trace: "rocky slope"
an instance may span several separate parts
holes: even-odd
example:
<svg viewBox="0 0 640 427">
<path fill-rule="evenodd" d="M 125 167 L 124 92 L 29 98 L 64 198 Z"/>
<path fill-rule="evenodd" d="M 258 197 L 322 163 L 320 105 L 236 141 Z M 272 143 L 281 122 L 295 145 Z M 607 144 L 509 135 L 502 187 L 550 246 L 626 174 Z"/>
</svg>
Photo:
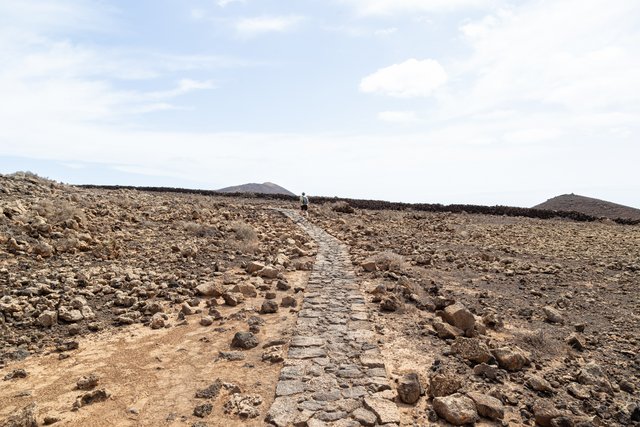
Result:
<svg viewBox="0 0 640 427">
<path fill-rule="evenodd" d="M 218 192 L 229 193 L 244 193 L 267 194 L 280 194 L 292 196 L 295 196 L 295 194 L 284 188 L 276 184 L 268 182 L 260 184 L 256 183 L 252 183 L 235 186 L 226 187 L 221 189 L 217 190 Z"/>
<path fill-rule="evenodd" d="M 630 207 L 598 199 L 572 194 L 565 194 L 550 199 L 538 205 L 534 206 L 534 209 L 541 209 L 559 211 L 573 211 L 596 217 L 602 217 L 612 219 L 621 219 L 640 220 L 640 209 Z"/>
</svg>

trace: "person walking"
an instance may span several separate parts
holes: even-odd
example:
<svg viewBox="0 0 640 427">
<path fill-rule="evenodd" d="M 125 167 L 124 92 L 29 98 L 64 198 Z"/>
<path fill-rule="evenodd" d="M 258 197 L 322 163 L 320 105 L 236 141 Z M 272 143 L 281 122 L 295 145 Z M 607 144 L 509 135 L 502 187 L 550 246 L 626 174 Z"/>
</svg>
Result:
<svg viewBox="0 0 640 427">
<path fill-rule="evenodd" d="M 308 216 L 308 210 L 309 200 L 307 196 L 306 197 L 305 192 L 302 192 L 302 194 L 300 197 L 301 211 L 304 216 Z"/>
</svg>

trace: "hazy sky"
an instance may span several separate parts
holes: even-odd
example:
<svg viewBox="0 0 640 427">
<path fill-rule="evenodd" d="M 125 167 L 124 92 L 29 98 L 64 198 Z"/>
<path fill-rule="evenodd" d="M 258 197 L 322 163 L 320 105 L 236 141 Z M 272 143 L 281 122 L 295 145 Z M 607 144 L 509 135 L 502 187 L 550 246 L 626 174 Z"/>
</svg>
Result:
<svg viewBox="0 0 640 427">
<path fill-rule="evenodd" d="M 76 183 L 155 185 L 213 189 L 242 183 L 272 181 L 298 193 L 417 202 L 531 206 L 559 194 L 570 192 L 640 207 L 640 4 L 638 0 L 135 0 L 0 0 L 0 173 L 26 169 L 62 182 Z"/>
</svg>

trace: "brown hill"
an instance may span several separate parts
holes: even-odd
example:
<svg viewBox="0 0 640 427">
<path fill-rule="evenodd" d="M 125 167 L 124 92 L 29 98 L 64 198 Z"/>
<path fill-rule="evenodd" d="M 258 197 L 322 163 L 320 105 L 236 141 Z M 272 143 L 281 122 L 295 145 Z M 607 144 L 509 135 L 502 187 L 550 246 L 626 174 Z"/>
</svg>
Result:
<svg viewBox="0 0 640 427">
<path fill-rule="evenodd" d="M 572 194 L 566 194 L 552 198 L 541 204 L 532 207 L 538 209 L 561 211 L 574 211 L 597 217 L 604 217 L 612 219 L 624 218 L 635 220 L 640 220 L 640 209 L 630 207 L 598 199 Z"/>
<path fill-rule="evenodd" d="M 269 194 L 283 194 L 293 196 L 295 196 L 295 194 L 284 188 L 276 184 L 270 182 L 266 182 L 261 184 L 255 183 L 250 183 L 236 186 L 232 186 L 223 188 L 215 191 L 229 193 L 246 193 Z"/>
</svg>

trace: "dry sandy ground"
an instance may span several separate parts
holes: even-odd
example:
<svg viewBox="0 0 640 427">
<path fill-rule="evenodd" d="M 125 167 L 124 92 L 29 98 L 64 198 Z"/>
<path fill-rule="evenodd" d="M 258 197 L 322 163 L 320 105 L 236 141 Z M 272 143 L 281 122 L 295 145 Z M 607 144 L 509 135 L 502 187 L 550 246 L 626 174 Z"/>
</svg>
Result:
<svg viewBox="0 0 640 427">
<path fill-rule="evenodd" d="M 205 401 L 194 397 L 197 390 L 206 388 L 218 379 L 239 386 L 243 394 L 256 394 L 261 396 L 263 401 L 259 409 L 263 415 L 271 404 L 281 365 L 262 361 L 262 346 L 244 352 L 245 360 L 229 361 L 218 357 L 220 351 L 231 351 L 230 343 L 236 331 L 247 330 L 247 322 L 240 319 L 257 314 L 259 300 L 255 300 L 256 308 L 249 301 L 241 308 L 219 307 L 224 317 L 239 318 L 204 327 L 199 324 L 199 315 L 187 316 L 187 323 L 180 326 L 172 315 L 174 327 L 156 330 L 140 325 L 110 330 L 96 336 L 89 336 L 80 340 L 80 349 L 70 352 L 70 357 L 60 360 L 58 353 L 37 356 L 15 363 L 0 371 L 0 378 L 15 369 L 24 369 L 30 374 L 27 378 L 3 382 L 0 391 L 0 419 L 37 400 L 41 421 L 46 415 L 62 418 L 55 426 L 182 426 L 202 421 L 211 426 L 264 426 L 263 416 L 250 420 L 243 420 L 236 416 L 225 414 L 222 407 L 228 397 L 224 391 L 215 401 L 212 414 L 203 419 L 193 416 L 193 407 Z M 261 344 L 290 336 L 297 317 L 297 310 L 284 310 L 261 317 L 266 321 L 259 334 Z M 100 378 L 98 388 L 106 388 L 112 395 L 108 401 L 86 406 L 77 411 L 72 411 L 72 406 L 78 396 L 85 393 L 74 388 L 79 377 L 95 372 Z M 292 286 L 304 286 L 308 273 L 296 271 L 287 277 Z"/>
</svg>

